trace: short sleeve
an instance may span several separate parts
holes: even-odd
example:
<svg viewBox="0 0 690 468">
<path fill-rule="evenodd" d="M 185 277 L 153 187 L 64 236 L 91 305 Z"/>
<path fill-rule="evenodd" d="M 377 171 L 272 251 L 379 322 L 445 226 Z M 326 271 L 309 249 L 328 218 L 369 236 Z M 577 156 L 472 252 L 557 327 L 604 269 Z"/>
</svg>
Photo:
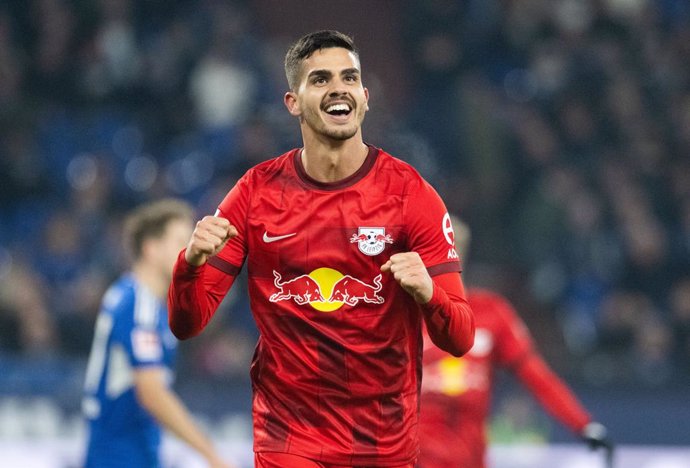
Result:
<svg viewBox="0 0 690 468">
<path fill-rule="evenodd" d="M 408 234 L 409 250 L 418 253 L 432 276 L 444 273 L 457 272 L 461 270 L 459 258 L 455 248 L 455 240 L 450 218 L 444 203 L 436 191 L 427 182 L 420 178 L 419 180 L 411 183 L 406 197 L 405 218 Z"/>
<path fill-rule="evenodd" d="M 208 263 L 226 273 L 236 275 L 243 263 L 247 253 L 246 230 L 246 224 L 249 202 L 249 185 L 250 172 L 242 177 L 228 193 L 219 206 L 216 215 L 228 219 L 233 226 L 237 229 L 238 235 L 229 241 L 221 252 Z"/>
<path fill-rule="evenodd" d="M 150 304 L 146 304 L 140 299 L 139 303 L 133 304 L 126 301 L 118 305 L 119 310 L 115 311 L 116 320 L 112 338 L 115 343 L 121 345 L 132 367 L 154 366 L 159 365 L 164 366 L 164 350 L 158 322 L 160 318 L 157 306 L 152 300 Z M 143 316 L 143 319 L 136 319 Z"/>
<path fill-rule="evenodd" d="M 164 365 L 164 358 L 163 345 L 161 337 L 157 330 L 144 327 L 134 327 L 131 332 L 129 338 L 129 344 L 131 351 L 132 361 L 133 367 L 138 367 L 152 365 Z"/>
</svg>

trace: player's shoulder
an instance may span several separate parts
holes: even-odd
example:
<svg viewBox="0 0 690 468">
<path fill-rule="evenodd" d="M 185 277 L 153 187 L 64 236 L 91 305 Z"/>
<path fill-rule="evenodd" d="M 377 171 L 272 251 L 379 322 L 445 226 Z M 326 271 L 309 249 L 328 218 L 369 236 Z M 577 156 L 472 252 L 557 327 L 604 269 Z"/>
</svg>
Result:
<svg viewBox="0 0 690 468">
<path fill-rule="evenodd" d="M 104 311 L 114 316 L 120 316 L 131 312 L 134 306 L 136 295 L 136 282 L 130 273 L 121 276 L 108 288 L 103 297 L 101 306 Z"/>
<path fill-rule="evenodd" d="M 380 148 L 376 148 L 379 152 L 377 159 L 380 168 L 397 172 L 405 176 L 410 176 L 414 179 L 419 180 L 424 180 L 416 168 L 409 163 L 399 157 L 395 156 Z"/>
<path fill-rule="evenodd" d="M 293 166 L 293 160 L 296 152 L 300 150 L 296 148 L 287 152 L 259 163 L 248 170 L 245 174 L 245 178 L 253 182 L 262 182 L 291 170 Z"/>
<path fill-rule="evenodd" d="M 428 188 L 434 190 L 414 166 L 402 159 L 389 153 L 384 150 L 379 148 L 379 152 L 377 160 L 378 171 L 386 176 L 393 182 L 405 187 L 407 192 L 414 193 L 421 188 Z"/>
</svg>

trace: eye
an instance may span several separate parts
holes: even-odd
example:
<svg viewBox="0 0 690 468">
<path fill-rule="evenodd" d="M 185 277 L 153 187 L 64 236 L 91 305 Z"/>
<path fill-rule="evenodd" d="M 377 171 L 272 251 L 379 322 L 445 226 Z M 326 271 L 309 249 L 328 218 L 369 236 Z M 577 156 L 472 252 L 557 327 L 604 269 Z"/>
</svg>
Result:
<svg viewBox="0 0 690 468">
<path fill-rule="evenodd" d="M 326 83 L 327 81 L 325 77 L 321 76 L 317 77 L 315 77 L 312 81 L 313 84 L 316 85 L 321 85 Z"/>
</svg>

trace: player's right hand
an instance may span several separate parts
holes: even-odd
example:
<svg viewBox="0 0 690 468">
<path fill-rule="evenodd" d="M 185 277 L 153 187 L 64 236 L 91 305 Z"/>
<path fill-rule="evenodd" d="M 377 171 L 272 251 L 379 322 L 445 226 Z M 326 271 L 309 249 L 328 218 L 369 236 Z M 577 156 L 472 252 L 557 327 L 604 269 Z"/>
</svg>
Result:
<svg viewBox="0 0 690 468">
<path fill-rule="evenodd" d="M 203 265 L 210 257 L 215 255 L 222 250 L 227 242 L 238 234 L 237 230 L 226 218 L 215 216 L 205 216 L 202 220 L 198 221 L 186 249 L 185 255 L 185 259 L 190 265 L 199 266 Z"/>
</svg>

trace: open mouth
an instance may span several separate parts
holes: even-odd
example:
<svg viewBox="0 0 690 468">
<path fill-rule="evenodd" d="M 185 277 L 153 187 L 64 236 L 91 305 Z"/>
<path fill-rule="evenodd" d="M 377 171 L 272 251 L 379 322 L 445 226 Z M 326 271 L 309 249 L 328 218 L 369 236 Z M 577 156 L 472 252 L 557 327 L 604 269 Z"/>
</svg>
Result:
<svg viewBox="0 0 690 468">
<path fill-rule="evenodd" d="M 334 103 L 336 104 L 331 104 L 325 107 L 324 111 L 331 116 L 337 119 L 345 119 L 349 116 L 352 111 L 352 107 L 346 103 Z"/>
</svg>

